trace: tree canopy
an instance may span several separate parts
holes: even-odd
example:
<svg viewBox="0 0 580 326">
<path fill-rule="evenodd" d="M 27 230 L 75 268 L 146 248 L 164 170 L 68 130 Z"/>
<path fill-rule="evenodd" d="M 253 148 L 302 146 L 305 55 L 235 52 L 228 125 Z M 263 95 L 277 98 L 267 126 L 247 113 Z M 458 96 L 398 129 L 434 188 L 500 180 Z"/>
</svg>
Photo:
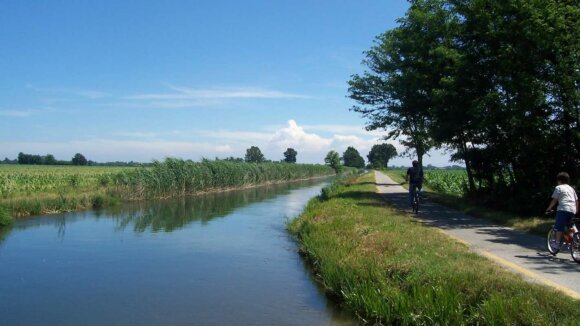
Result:
<svg viewBox="0 0 580 326">
<path fill-rule="evenodd" d="M 246 162 L 255 163 L 261 163 L 265 161 L 265 158 L 258 146 L 252 146 L 246 150 L 245 160 Z"/>
<path fill-rule="evenodd" d="M 342 170 L 342 165 L 341 163 L 339 154 L 335 151 L 331 150 L 327 154 L 325 158 L 325 163 L 334 169 L 337 174 Z"/>
<path fill-rule="evenodd" d="M 343 154 L 343 158 L 344 166 L 359 168 L 363 168 L 365 166 L 365 162 L 363 158 L 358 151 L 353 147 L 349 146 L 345 151 Z"/>
<path fill-rule="evenodd" d="M 284 162 L 289 163 L 296 163 L 296 158 L 298 153 L 295 149 L 291 148 L 289 148 L 283 153 L 284 157 Z"/>
<path fill-rule="evenodd" d="M 397 138 L 417 155 L 419 162 L 431 147 L 442 147 L 451 151 L 453 159 L 464 162 L 467 170 L 469 191 L 487 199 L 490 204 L 513 207 L 513 201 L 523 208 L 534 209 L 544 202 L 559 171 L 568 171 L 577 185 L 580 177 L 580 28 L 580 4 L 571 0 L 514 0 L 496 1 L 474 0 L 412 0 L 408 11 L 395 28 L 377 37 L 376 42 L 366 54 L 365 64 L 368 70 L 363 75 L 354 75 L 350 81 L 349 96 L 359 104 L 352 108 L 367 120 L 367 129 L 389 130 L 385 138 Z"/>
<path fill-rule="evenodd" d="M 76 153 L 72 159 L 71 161 L 73 165 L 87 165 L 88 163 L 87 159 L 80 153 Z"/>
<path fill-rule="evenodd" d="M 377 144 L 373 146 L 367 157 L 370 164 L 372 168 L 378 169 L 383 168 L 387 168 L 389 160 L 397 156 L 398 155 L 395 147 L 392 144 L 385 143 L 381 144 Z"/>
</svg>

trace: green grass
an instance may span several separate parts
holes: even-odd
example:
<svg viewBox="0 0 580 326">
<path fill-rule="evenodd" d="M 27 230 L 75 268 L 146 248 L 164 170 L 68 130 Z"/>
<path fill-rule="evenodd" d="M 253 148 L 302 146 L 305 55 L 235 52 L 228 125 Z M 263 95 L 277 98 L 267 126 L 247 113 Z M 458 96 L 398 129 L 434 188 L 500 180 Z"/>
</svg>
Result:
<svg viewBox="0 0 580 326">
<path fill-rule="evenodd" d="M 526 282 L 520 277 L 469 251 L 467 247 L 434 230 L 417 223 L 407 215 L 388 207 L 376 191 L 372 174 L 368 174 L 355 181 L 337 187 L 324 200 L 321 196 L 310 201 L 303 214 L 289 223 L 288 228 L 299 240 L 302 253 L 308 258 L 328 293 L 367 322 L 379 324 L 432 325 L 480 324 L 501 325 L 511 324 L 522 325 L 574 325 L 580 318 L 580 303 L 549 288 Z"/>
<path fill-rule="evenodd" d="M 445 191 L 443 186 L 433 186 L 433 183 L 440 185 L 445 183 L 438 180 L 457 180 L 463 171 L 435 171 L 439 174 L 449 174 L 453 176 L 449 177 L 440 177 L 434 181 L 429 181 L 431 170 L 425 173 L 425 189 L 428 199 L 458 210 L 466 214 L 485 219 L 516 229 L 538 235 L 545 236 L 550 230 L 554 223 L 554 218 L 546 216 L 528 216 L 515 213 L 502 211 L 486 207 L 478 203 L 464 197 L 462 192 L 450 191 Z M 406 171 L 402 170 L 380 170 L 396 182 L 403 184 Z M 457 189 L 454 186 L 448 189 Z M 403 186 L 408 187 L 405 183 Z"/>
<path fill-rule="evenodd" d="M 10 216 L 20 217 L 34 215 L 55 213 L 114 205 L 122 201 L 185 196 L 208 192 L 242 188 L 271 183 L 276 183 L 334 174 L 332 169 L 324 165 L 268 163 L 256 164 L 220 161 L 209 161 L 197 162 L 170 158 L 163 161 L 156 161 L 149 167 L 104 167 L 0 165 L 0 204 Z"/>
</svg>

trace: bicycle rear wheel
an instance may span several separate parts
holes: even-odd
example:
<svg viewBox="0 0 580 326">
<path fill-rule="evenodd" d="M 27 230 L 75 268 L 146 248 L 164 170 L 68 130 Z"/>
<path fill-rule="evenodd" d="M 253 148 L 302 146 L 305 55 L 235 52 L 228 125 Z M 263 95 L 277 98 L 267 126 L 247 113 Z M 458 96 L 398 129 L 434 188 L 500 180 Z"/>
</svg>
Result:
<svg viewBox="0 0 580 326">
<path fill-rule="evenodd" d="M 416 194 L 414 199 L 413 206 L 413 212 L 416 214 L 418 214 L 419 210 L 419 205 L 420 201 L 418 195 Z"/>
<path fill-rule="evenodd" d="M 570 252 L 572 257 L 575 262 L 580 263 L 580 232 L 575 232 L 577 233 L 574 233 L 572 238 L 572 242 L 570 246 Z"/>
<path fill-rule="evenodd" d="M 548 250 L 552 255 L 556 255 L 559 251 L 559 248 L 555 248 L 554 246 L 556 243 L 556 230 L 552 228 L 548 234 L 547 239 L 547 246 Z"/>
</svg>

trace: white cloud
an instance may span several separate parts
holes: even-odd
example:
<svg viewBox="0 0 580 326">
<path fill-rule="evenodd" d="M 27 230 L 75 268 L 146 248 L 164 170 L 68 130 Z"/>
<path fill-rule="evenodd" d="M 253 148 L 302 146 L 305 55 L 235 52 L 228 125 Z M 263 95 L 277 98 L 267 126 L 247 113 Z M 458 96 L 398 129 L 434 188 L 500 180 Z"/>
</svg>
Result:
<svg viewBox="0 0 580 326">
<path fill-rule="evenodd" d="M 40 113 L 49 112 L 56 112 L 57 110 L 53 108 L 47 107 L 48 108 L 34 109 L 12 109 L 0 110 L 0 116 L 10 117 L 21 118 L 26 118 Z"/>
<path fill-rule="evenodd" d="M 225 101 L 235 99 L 304 99 L 310 96 L 260 88 L 192 88 L 169 85 L 172 92 L 158 93 L 146 93 L 133 95 L 124 97 L 123 100 L 135 102 L 142 106 L 165 108 L 179 108 L 207 106 L 223 104 Z"/>
<path fill-rule="evenodd" d="M 53 88 L 37 87 L 27 83 L 26 87 L 33 90 L 37 92 L 54 94 L 58 93 L 63 94 L 71 94 L 76 96 L 83 97 L 91 99 L 97 99 L 106 97 L 111 96 L 111 94 L 99 90 L 89 89 L 60 88 Z"/>
<path fill-rule="evenodd" d="M 131 131 L 118 131 L 120 132 L 115 132 L 111 133 L 111 135 L 116 136 L 134 138 L 152 138 L 157 136 L 157 133 L 151 132 Z"/>
<path fill-rule="evenodd" d="M 168 94 L 175 96 L 185 96 L 185 98 L 217 98 L 221 99 L 232 98 L 310 98 L 308 96 L 260 88 L 250 88 L 246 87 L 238 88 L 212 88 L 204 89 L 183 87 L 170 85 L 169 87 L 178 93 L 174 94 Z"/>
<path fill-rule="evenodd" d="M 298 161 L 302 163 L 322 163 L 327 151 L 335 150 L 342 154 L 348 146 L 354 146 L 365 159 L 372 146 L 384 142 L 380 137 L 344 133 L 325 137 L 308 131 L 293 120 L 288 120 L 287 125 L 270 132 L 233 131 L 225 130 L 193 130 L 189 131 L 177 130 L 162 132 L 134 131 L 119 131 L 110 135 L 123 138 L 119 139 L 90 139 L 79 141 L 57 142 L 0 142 L 0 157 L 15 157 L 19 151 L 34 153 L 51 153 L 60 159 L 67 159 L 79 151 L 88 158 L 97 161 L 134 161 L 147 162 L 153 159 L 160 159 L 171 156 L 197 160 L 203 157 L 243 157 L 247 148 L 254 145 L 260 147 L 269 160 L 282 160 L 283 152 L 290 146 L 298 151 Z M 449 155 L 439 151 L 433 151 L 431 156 L 425 156 L 425 164 L 447 165 Z M 403 165 L 410 165 L 410 158 L 394 158 L 390 164 Z M 400 154 L 404 149 L 399 143 L 391 142 Z M 349 131 L 347 127 L 341 131 Z"/>
<path fill-rule="evenodd" d="M 232 152 L 232 147 L 226 144 L 204 143 L 200 143 L 180 141 L 137 141 L 102 139 L 92 139 L 91 140 L 60 142 L 6 142 L 0 143 L 1 155 L 10 157 L 15 156 L 17 152 L 41 153 L 50 153 L 61 159 L 66 159 L 73 156 L 77 152 L 83 153 L 88 159 L 98 161 L 134 161 L 147 162 L 153 159 L 160 159 L 170 156 L 197 160 L 203 157 L 226 156 Z"/>
<path fill-rule="evenodd" d="M 34 111 L 32 110 L 0 110 L 0 116 L 13 117 L 23 118 L 28 117 L 34 113 Z"/>
<path fill-rule="evenodd" d="M 314 152 L 318 152 L 323 151 L 329 147 L 332 142 L 332 140 L 324 138 L 316 134 L 305 132 L 303 127 L 301 127 L 293 120 L 288 120 L 288 126 L 280 129 L 276 131 L 268 145 L 271 148 L 275 148 L 280 150 L 284 150 L 289 147 L 291 147 L 299 151 Z"/>
<path fill-rule="evenodd" d="M 372 131 L 367 131 L 364 126 L 360 125 L 331 124 L 318 124 L 314 125 L 302 125 L 305 130 L 319 131 L 328 132 L 335 134 L 352 134 L 368 136 L 370 135 L 375 136 L 383 136 L 387 134 L 383 131 L 374 130 Z"/>
</svg>

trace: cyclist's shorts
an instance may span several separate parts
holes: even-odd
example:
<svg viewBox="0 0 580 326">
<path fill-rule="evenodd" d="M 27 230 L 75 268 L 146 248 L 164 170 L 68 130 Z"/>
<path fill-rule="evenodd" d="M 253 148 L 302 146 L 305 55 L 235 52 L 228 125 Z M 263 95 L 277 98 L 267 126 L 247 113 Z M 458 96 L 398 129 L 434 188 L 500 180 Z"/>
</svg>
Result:
<svg viewBox="0 0 580 326">
<path fill-rule="evenodd" d="M 556 231 L 561 231 L 561 232 L 565 231 L 565 228 L 569 225 L 570 221 L 574 216 L 574 213 L 570 212 L 562 211 L 557 211 L 556 214 L 556 220 L 555 225 L 554 227 Z"/>
</svg>

